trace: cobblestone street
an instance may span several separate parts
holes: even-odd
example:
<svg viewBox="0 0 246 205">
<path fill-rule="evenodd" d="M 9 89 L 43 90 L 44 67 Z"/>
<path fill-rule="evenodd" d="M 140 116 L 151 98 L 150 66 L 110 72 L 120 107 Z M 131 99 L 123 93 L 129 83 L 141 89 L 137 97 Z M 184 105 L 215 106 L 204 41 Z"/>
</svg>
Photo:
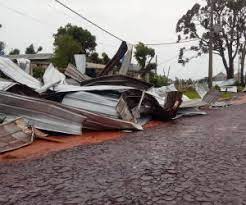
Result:
<svg viewBox="0 0 246 205">
<path fill-rule="evenodd" d="M 25 204 L 75 204 L 108 205 L 112 204 L 121 205 L 141 204 L 146 205 L 151 204 L 170 205 L 174 204 L 181 205 L 211 205 L 230 205 L 239 205 L 246 204 L 246 105 L 238 105 L 226 109 L 209 111 L 207 116 L 187 118 L 180 119 L 169 123 L 164 123 L 157 127 L 148 129 L 143 132 L 131 133 L 117 140 L 110 141 L 95 145 L 88 145 L 52 154 L 39 159 L 22 161 L 15 163 L 0 163 L 0 204 Z"/>
</svg>

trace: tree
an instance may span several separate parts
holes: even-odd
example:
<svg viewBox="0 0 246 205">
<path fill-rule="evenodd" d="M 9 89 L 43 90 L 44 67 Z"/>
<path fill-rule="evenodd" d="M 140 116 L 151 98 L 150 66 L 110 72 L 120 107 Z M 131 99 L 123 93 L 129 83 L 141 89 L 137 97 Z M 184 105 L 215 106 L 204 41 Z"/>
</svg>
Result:
<svg viewBox="0 0 246 205">
<path fill-rule="evenodd" d="M 106 65 L 110 60 L 109 56 L 104 52 L 102 54 L 102 63 Z"/>
<path fill-rule="evenodd" d="M 136 49 L 134 55 L 134 56 L 136 59 L 141 68 L 141 70 L 144 70 L 151 62 L 155 55 L 155 50 L 146 46 L 142 43 L 141 42 L 137 44 L 135 48 Z"/>
<path fill-rule="evenodd" d="M 91 34 L 88 30 L 84 29 L 81 27 L 76 26 L 74 25 L 68 24 L 64 27 L 60 27 L 57 32 L 54 36 L 55 40 L 54 44 L 55 46 L 57 45 L 57 41 L 61 35 L 62 36 L 67 35 L 71 37 L 80 44 L 80 53 L 85 54 L 88 56 L 94 51 L 96 46 L 97 46 L 96 41 L 96 37 Z"/>
<path fill-rule="evenodd" d="M 234 77 L 234 62 L 239 50 L 240 46 L 240 40 L 242 37 L 243 30 L 245 29 L 246 19 L 246 11 L 245 13 L 246 1 L 244 0 L 213 0 L 214 6 L 214 20 L 215 24 L 213 32 L 213 51 L 221 57 L 223 63 L 227 74 L 227 78 L 229 79 Z M 182 48 L 180 52 L 181 54 L 178 62 L 184 64 L 189 61 L 190 57 L 186 57 L 184 60 L 184 52 L 188 50 L 192 51 L 196 53 L 196 55 L 190 58 L 198 57 L 204 54 L 208 53 L 209 39 L 210 11 L 211 5 L 208 3 L 212 0 L 205 0 L 205 5 L 201 5 L 197 3 L 184 15 L 179 20 L 177 24 L 176 32 L 178 33 L 178 41 L 185 39 L 198 39 L 199 41 L 198 45 L 193 45 L 188 49 Z"/>
<path fill-rule="evenodd" d="M 5 54 L 4 53 L 5 46 L 4 42 L 0 41 L 0 56 Z M 2 25 L 0 23 L 0 28 L 2 28 Z"/>
<path fill-rule="evenodd" d="M 9 55 L 19 55 L 20 54 L 20 50 L 18 49 L 12 49 L 9 53 Z"/>
<path fill-rule="evenodd" d="M 55 55 L 53 59 L 53 63 L 58 67 L 60 68 L 64 68 L 69 64 L 67 63 L 71 63 L 75 64 L 74 59 L 74 54 L 76 54 L 80 53 L 81 49 L 81 47 L 80 43 L 75 40 L 72 36 L 68 35 L 62 35 L 58 37 L 57 38 L 55 44 Z"/>
<path fill-rule="evenodd" d="M 240 79 L 241 77 L 241 85 L 244 86 L 245 84 L 245 68 L 246 52 L 246 27 L 243 32 L 242 39 L 239 51 L 240 56 L 240 60 L 241 74 Z M 245 11 L 246 13 L 246 8 Z"/>
<path fill-rule="evenodd" d="M 34 45 L 32 44 L 26 48 L 25 54 L 36 54 L 42 51 L 43 49 L 40 45 L 36 51 L 35 50 Z"/>
<path fill-rule="evenodd" d="M 100 58 L 98 53 L 97 52 L 93 52 L 89 57 L 90 62 L 100 64 L 102 63 L 102 59 Z"/>
<path fill-rule="evenodd" d="M 5 54 L 4 51 L 5 47 L 5 43 L 1 41 L 0 42 L 0 56 Z"/>
<path fill-rule="evenodd" d="M 102 56 L 101 58 L 97 52 L 93 52 L 89 57 L 89 61 L 93 63 L 102 64 L 106 65 L 110 60 L 110 59 L 106 53 L 104 52 L 103 51 Z"/>
</svg>

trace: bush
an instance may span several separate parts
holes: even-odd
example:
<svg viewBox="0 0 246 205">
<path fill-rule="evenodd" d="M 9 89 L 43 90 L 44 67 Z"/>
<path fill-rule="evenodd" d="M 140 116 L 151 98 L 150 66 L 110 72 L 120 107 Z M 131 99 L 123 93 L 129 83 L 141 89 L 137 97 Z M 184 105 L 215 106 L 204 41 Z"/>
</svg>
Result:
<svg viewBox="0 0 246 205">
<path fill-rule="evenodd" d="M 150 77 L 150 83 L 154 85 L 156 87 L 160 87 L 169 85 L 168 84 L 168 78 L 167 78 L 164 76 L 159 75 L 155 74 L 151 74 Z"/>
<path fill-rule="evenodd" d="M 42 67 L 34 67 L 33 70 L 33 77 L 38 79 L 43 77 L 44 73 L 45 73 L 45 69 Z"/>
</svg>

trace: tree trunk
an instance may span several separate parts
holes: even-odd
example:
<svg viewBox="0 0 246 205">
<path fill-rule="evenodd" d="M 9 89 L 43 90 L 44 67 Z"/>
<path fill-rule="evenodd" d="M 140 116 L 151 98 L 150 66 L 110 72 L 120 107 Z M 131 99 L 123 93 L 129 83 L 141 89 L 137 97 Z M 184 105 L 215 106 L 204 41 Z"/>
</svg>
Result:
<svg viewBox="0 0 246 205">
<path fill-rule="evenodd" d="M 234 77 L 234 59 L 233 58 L 229 58 L 229 67 L 227 71 L 227 79 L 233 79 Z"/>
<path fill-rule="evenodd" d="M 244 51 L 242 52 L 241 63 L 241 85 L 244 86 L 245 85 L 244 70 L 245 63 L 246 51 Z"/>
</svg>

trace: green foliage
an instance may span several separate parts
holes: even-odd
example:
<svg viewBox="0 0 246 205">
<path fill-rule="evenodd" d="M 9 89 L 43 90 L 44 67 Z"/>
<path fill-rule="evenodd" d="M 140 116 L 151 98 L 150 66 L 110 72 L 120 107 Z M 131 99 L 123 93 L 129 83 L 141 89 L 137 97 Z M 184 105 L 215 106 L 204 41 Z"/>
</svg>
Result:
<svg viewBox="0 0 246 205">
<path fill-rule="evenodd" d="M 231 100 L 233 98 L 233 94 L 228 92 L 222 92 L 221 97 L 223 100 Z"/>
<path fill-rule="evenodd" d="M 12 49 L 9 53 L 9 55 L 19 55 L 20 54 L 20 50 L 18 49 Z"/>
<path fill-rule="evenodd" d="M 68 64 L 69 63 L 73 63 L 74 65 L 74 54 L 76 54 L 80 53 L 81 49 L 81 46 L 79 42 L 75 40 L 72 36 L 66 35 L 62 35 L 56 38 L 56 40 L 55 55 L 52 61 L 54 64 L 56 66 L 60 68 L 65 68 Z"/>
<path fill-rule="evenodd" d="M 0 41 L 0 56 L 5 54 L 4 53 L 5 46 L 4 42 Z M 0 28 L 2 28 L 2 24 L 0 24 Z"/>
<path fill-rule="evenodd" d="M 45 72 L 45 69 L 41 67 L 37 67 L 33 68 L 33 77 L 38 79 L 42 78 Z"/>
<path fill-rule="evenodd" d="M 200 97 L 198 93 L 197 93 L 195 89 L 190 87 L 191 88 L 189 88 L 184 91 L 183 90 L 183 94 L 187 96 L 188 98 L 193 99 L 200 99 Z"/>
<path fill-rule="evenodd" d="M 88 56 L 94 51 L 97 45 L 96 42 L 96 37 L 91 34 L 88 30 L 84 29 L 81 27 L 76 26 L 74 25 L 68 24 L 64 27 L 60 27 L 57 32 L 54 36 L 55 40 L 54 45 L 56 47 L 58 42 L 56 41 L 60 41 L 59 38 L 60 37 L 65 35 L 71 37 L 80 44 L 80 53 L 86 54 Z"/>
<path fill-rule="evenodd" d="M 160 87 L 169 85 L 168 84 L 168 78 L 167 78 L 164 76 L 156 74 L 152 74 L 151 72 L 150 79 L 150 83 L 154 85 L 156 87 Z"/>
<path fill-rule="evenodd" d="M 33 44 L 32 44 L 26 48 L 25 54 L 36 54 L 42 51 L 43 49 L 40 45 L 36 51 Z"/>
<path fill-rule="evenodd" d="M 89 58 L 89 60 L 90 62 L 99 64 L 102 63 L 102 59 L 100 59 L 99 54 L 96 52 L 95 52 L 91 54 Z"/>
<path fill-rule="evenodd" d="M 54 36 L 55 56 L 53 60 L 53 62 L 56 66 L 65 68 L 69 63 L 73 63 L 74 65 L 74 54 L 86 54 L 89 58 L 92 54 L 94 55 L 92 56 L 93 60 L 98 61 L 98 54 L 94 54 L 93 53 L 97 44 L 96 43 L 96 37 L 92 35 L 89 31 L 84 29 L 80 27 L 69 24 L 68 24 L 64 27 L 60 27 L 57 32 Z"/>
<path fill-rule="evenodd" d="M 139 42 L 135 47 L 136 50 L 135 51 L 134 56 L 136 59 L 138 63 L 141 67 L 141 69 L 145 69 L 145 68 L 149 63 L 150 65 L 151 60 L 154 58 L 155 54 L 155 50 L 144 45 L 143 43 Z"/>
<path fill-rule="evenodd" d="M 215 90 L 220 91 L 221 91 L 220 87 L 217 85 L 215 85 L 214 88 Z"/>
<path fill-rule="evenodd" d="M 102 63 L 106 65 L 110 60 L 109 56 L 104 52 L 102 54 Z"/>
<path fill-rule="evenodd" d="M 89 59 L 88 57 L 89 62 L 100 64 L 104 64 L 104 65 L 108 63 L 110 60 L 110 59 L 106 53 L 102 53 L 102 57 L 101 58 L 97 52 L 93 52 L 89 57 Z"/>
<path fill-rule="evenodd" d="M 5 43 L 1 41 L 0 42 L 0 56 L 5 54 L 4 50 L 5 48 Z"/>
</svg>

